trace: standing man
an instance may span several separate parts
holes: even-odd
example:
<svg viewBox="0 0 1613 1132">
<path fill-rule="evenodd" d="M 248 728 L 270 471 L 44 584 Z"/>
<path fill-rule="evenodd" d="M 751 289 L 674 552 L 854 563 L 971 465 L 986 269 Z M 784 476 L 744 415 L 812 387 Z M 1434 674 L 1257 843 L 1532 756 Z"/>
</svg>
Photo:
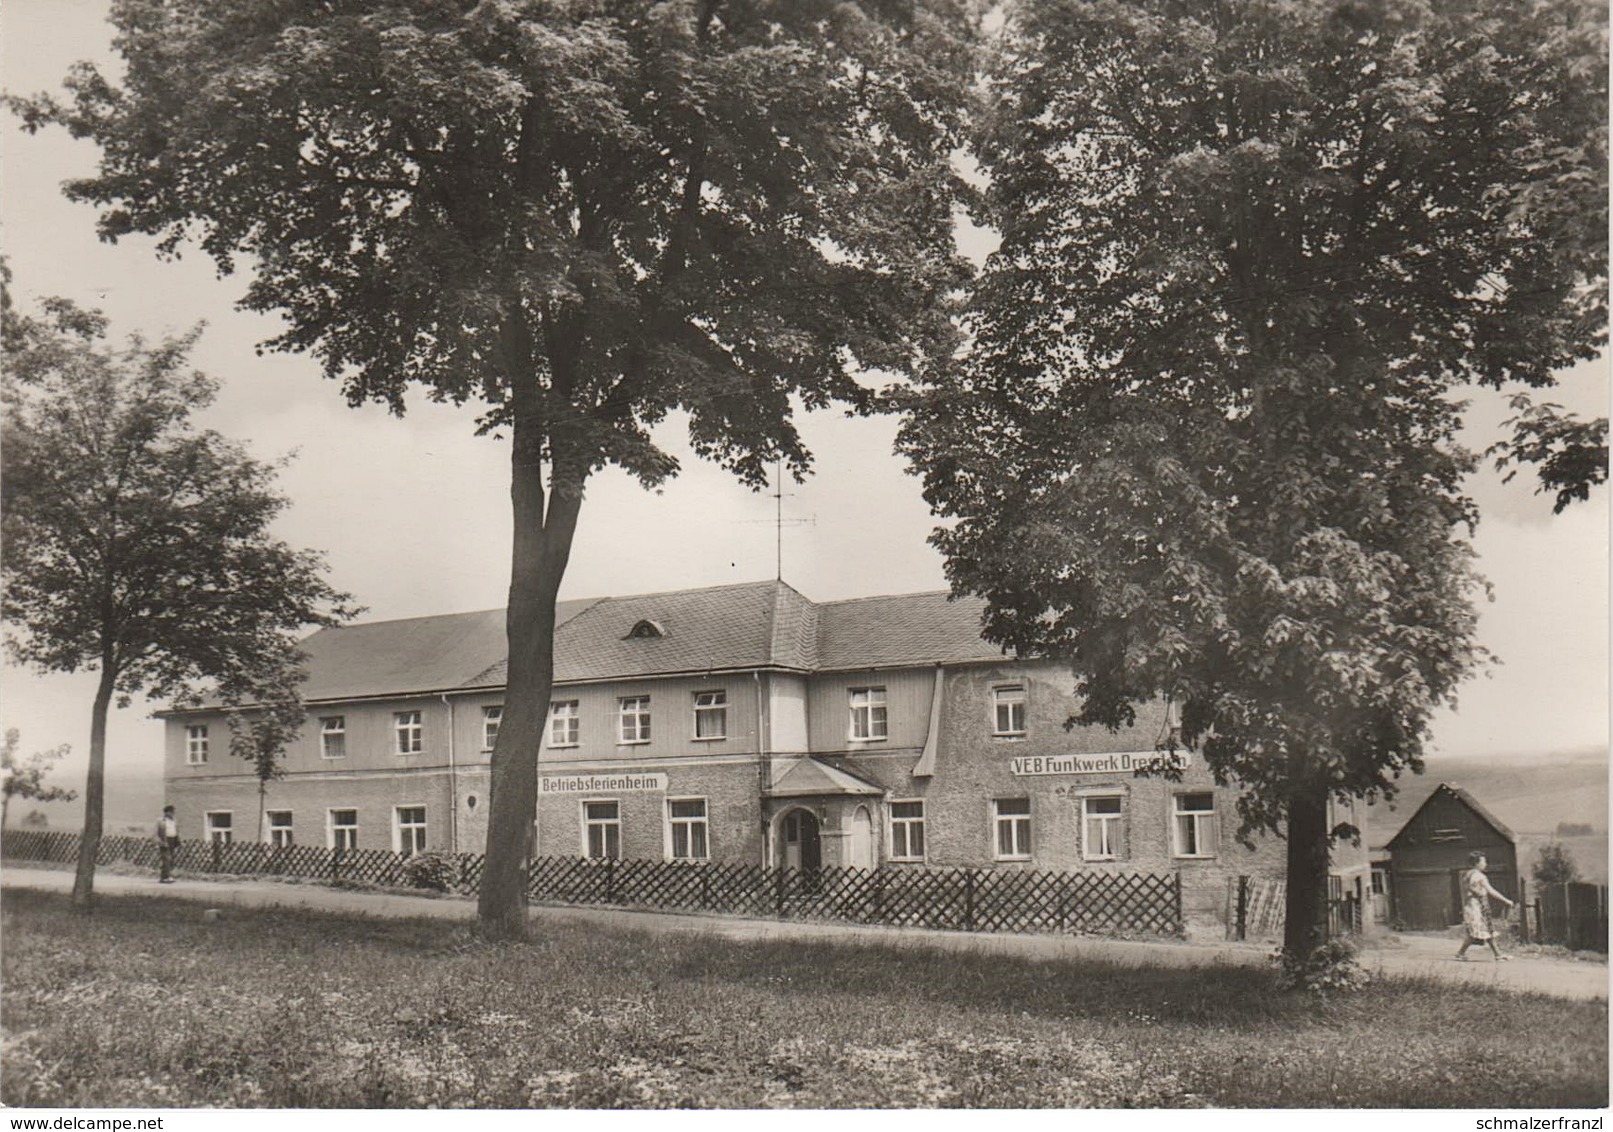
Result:
<svg viewBox="0 0 1613 1132">
<path fill-rule="evenodd" d="M 171 805 L 164 805 L 162 816 L 156 826 L 156 835 L 159 847 L 160 883 L 172 883 L 171 873 L 175 852 L 179 844 L 175 807 Z"/>
</svg>

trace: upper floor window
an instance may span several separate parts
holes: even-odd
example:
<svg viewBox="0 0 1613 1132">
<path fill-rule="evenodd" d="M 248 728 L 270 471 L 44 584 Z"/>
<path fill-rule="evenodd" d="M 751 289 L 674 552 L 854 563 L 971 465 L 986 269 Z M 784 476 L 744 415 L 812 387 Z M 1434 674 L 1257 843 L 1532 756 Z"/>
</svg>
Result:
<svg viewBox="0 0 1613 1132">
<path fill-rule="evenodd" d="M 554 747 L 570 747 L 579 745 L 580 732 L 579 701 L 575 700 L 550 702 L 550 725 L 549 746 Z"/>
<path fill-rule="evenodd" d="M 924 804 L 922 800 L 890 802 L 891 859 L 896 860 L 922 860 L 925 855 L 925 831 Z"/>
<path fill-rule="evenodd" d="M 491 705 L 483 707 L 483 750 L 493 750 L 496 744 L 503 710 L 503 705 Z"/>
<path fill-rule="evenodd" d="M 345 717 L 341 716 L 322 717 L 320 723 L 321 729 L 320 740 L 322 757 L 328 759 L 344 758 L 346 754 L 345 743 Z"/>
<path fill-rule="evenodd" d="M 294 843 L 293 820 L 293 811 L 267 811 L 267 817 L 271 844 L 277 848 L 290 848 Z"/>
<path fill-rule="evenodd" d="M 885 688 L 880 687 L 850 689 L 850 738 L 854 740 L 873 740 L 886 739 L 888 732 L 888 723 Z"/>
<path fill-rule="evenodd" d="M 670 799 L 667 803 L 671 855 L 674 860 L 706 860 L 709 856 L 709 846 L 706 799 L 701 798 L 687 799 Z"/>
<path fill-rule="evenodd" d="M 204 725 L 189 725 L 186 729 L 186 750 L 187 762 L 191 765 L 198 765 L 208 763 L 208 727 Z"/>
<path fill-rule="evenodd" d="M 1082 798 L 1083 820 L 1083 858 L 1089 860 L 1115 860 L 1121 856 L 1121 825 L 1123 814 L 1123 799 L 1119 796 L 1095 796 Z"/>
<path fill-rule="evenodd" d="M 1029 798 L 995 799 L 993 803 L 995 832 L 995 857 L 1000 860 L 1029 859 L 1032 851 L 1031 830 L 1031 810 Z"/>
<path fill-rule="evenodd" d="M 993 734 L 1000 736 L 1023 736 L 1026 732 L 1026 694 L 1024 685 L 1002 685 L 993 689 Z"/>
<path fill-rule="evenodd" d="M 233 827 L 233 813 L 228 811 L 221 812 L 207 812 L 206 817 L 206 829 L 208 840 L 218 844 L 228 844 L 232 841 Z"/>
<path fill-rule="evenodd" d="M 400 754 L 409 754 L 423 752 L 423 731 L 421 711 L 394 712 L 396 744 L 396 751 Z"/>
<path fill-rule="evenodd" d="M 395 808 L 395 837 L 397 852 L 412 856 L 425 851 L 426 847 L 426 806 L 400 806 Z"/>
<path fill-rule="evenodd" d="M 619 739 L 622 744 L 650 742 L 651 733 L 650 696 L 624 697 L 619 700 Z"/>
<path fill-rule="evenodd" d="M 727 699 L 725 690 L 695 693 L 694 706 L 694 738 L 698 740 L 720 739 L 726 737 L 726 721 Z"/>
<path fill-rule="evenodd" d="M 1177 857 L 1212 857 L 1216 855 L 1214 795 L 1210 791 L 1175 795 L 1173 799 L 1173 818 L 1174 852 Z"/>
</svg>

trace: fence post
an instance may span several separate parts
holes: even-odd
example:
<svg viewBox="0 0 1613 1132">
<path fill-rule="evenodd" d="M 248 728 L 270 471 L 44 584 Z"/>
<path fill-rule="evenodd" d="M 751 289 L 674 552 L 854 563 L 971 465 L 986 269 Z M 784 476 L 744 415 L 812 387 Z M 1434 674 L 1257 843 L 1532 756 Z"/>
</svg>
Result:
<svg viewBox="0 0 1613 1132">
<path fill-rule="evenodd" d="M 1236 926 L 1235 938 L 1239 941 L 1245 941 L 1247 937 L 1247 922 L 1249 887 L 1250 878 L 1246 875 L 1240 875 L 1237 879 Z"/>
<path fill-rule="evenodd" d="M 1518 886 L 1519 892 L 1517 904 L 1519 915 L 1519 942 L 1525 944 L 1530 943 L 1528 921 L 1527 882 L 1521 875 L 1518 879 Z"/>
<path fill-rule="evenodd" d="M 1185 933 L 1185 919 L 1183 911 L 1182 876 L 1181 870 L 1179 868 L 1174 875 L 1174 898 L 1176 929 L 1177 933 Z"/>
<path fill-rule="evenodd" d="M 964 875 L 965 886 L 964 893 L 965 900 L 964 915 L 964 930 L 971 931 L 975 930 L 975 874 L 973 870 L 965 870 Z"/>
<path fill-rule="evenodd" d="M 215 839 L 211 841 L 211 850 L 210 855 L 212 872 L 219 872 L 221 868 L 222 843 Z"/>
<path fill-rule="evenodd" d="M 614 903 L 615 889 L 615 859 L 608 856 L 605 860 L 605 904 Z"/>
<path fill-rule="evenodd" d="M 787 878 L 788 872 L 787 868 L 778 868 L 776 876 L 775 904 L 776 914 L 780 919 L 784 917 Z"/>
</svg>

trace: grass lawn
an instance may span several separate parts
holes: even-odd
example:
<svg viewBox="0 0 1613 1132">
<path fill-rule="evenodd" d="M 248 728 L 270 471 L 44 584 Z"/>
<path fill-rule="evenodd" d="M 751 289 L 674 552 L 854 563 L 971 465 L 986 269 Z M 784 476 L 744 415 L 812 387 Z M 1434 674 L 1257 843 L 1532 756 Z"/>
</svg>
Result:
<svg viewBox="0 0 1613 1132">
<path fill-rule="evenodd" d="M 102 898 L 93 917 L 72 914 L 63 895 L 8 891 L 3 906 L 0 1101 L 11 1106 L 140 1107 L 969 1107 L 1604 1107 L 1608 1101 L 1607 1007 L 1427 982 L 1384 983 L 1328 1004 L 1272 990 L 1270 972 L 1233 968 L 1142 971 L 1099 963 L 1041 962 L 894 947 L 742 942 L 553 926 L 526 945 L 490 945 L 474 940 L 464 924 L 350 919 L 298 912 L 232 910 L 207 923 L 196 904 L 156 897 Z"/>
</svg>

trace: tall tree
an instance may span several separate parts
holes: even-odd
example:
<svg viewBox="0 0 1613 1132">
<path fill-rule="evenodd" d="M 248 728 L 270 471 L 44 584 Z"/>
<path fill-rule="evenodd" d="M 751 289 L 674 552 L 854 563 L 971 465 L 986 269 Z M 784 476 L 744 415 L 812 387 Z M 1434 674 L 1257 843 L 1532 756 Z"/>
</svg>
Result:
<svg viewBox="0 0 1613 1132">
<path fill-rule="evenodd" d="M 1285 951 L 1302 964 L 1324 929 L 1330 847 L 1329 798 L 1391 796 L 1400 773 L 1419 770 L 1429 718 L 1479 658 L 1471 598 L 1478 584 L 1465 535 L 1477 517 L 1462 482 L 1475 461 L 1455 443 L 1463 384 L 1550 386 L 1558 368 L 1595 355 L 1606 321 L 1605 39 L 1600 8 L 1574 0 L 1466 0 L 1023 0 L 1013 6 L 988 78 L 991 109 L 977 138 L 991 219 L 1003 236 L 973 296 L 969 350 L 926 376 L 902 435 L 934 507 L 956 522 L 935 535 L 955 588 L 985 597 L 990 638 L 1070 661 L 1080 676 L 1080 724 L 1122 725 L 1142 700 L 1166 696 L 1180 706 L 1183 740 L 1201 747 L 1218 781 L 1240 786 L 1240 835 L 1286 835 L 1289 873 Z"/>
<path fill-rule="evenodd" d="M 10 802 L 14 796 L 43 802 L 72 800 L 77 797 L 76 791 L 55 785 L 46 785 L 44 779 L 51 769 L 51 764 L 65 756 L 70 749 L 67 744 L 31 755 L 24 761 L 17 754 L 21 734 L 15 727 L 6 730 L 3 746 L 0 750 L 0 772 L 4 772 L 4 782 L 0 786 L 0 830 L 5 827 Z"/>
<path fill-rule="evenodd" d="M 100 176 L 69 185 L 69 196 L 103 205 L 102 234 L 158 233 L 165 253 L 196 237 L 225 273 L 248 261 L 255 273 L 242 305 L 283 315 L 290 326 L 272 348 L 313 351 L 353 403 L 376 399 L 402 414 L 411 382 L 441 401 L 485 403 L 479 429 L 509 438 L 514 541 L 507 623 L 509 657 L 506 713 L 493 754 L 487 864 L 479 905 L 482 929 L 500 937 L 525 932 L 524 848 L 536 808 L 536 761 L 552 683 L 553 611 L 589 476 L 611 464 L 654 486 L 678 469 L 649 431 L 675 409 L 687 414 L 691 447 L 758 487 L 777 458 L 799 478 L 811 460 L 791 422 L 792 405 L 870 404 L 859 370 L 906 371 L 953 348 L 945 301 L 968 275 L 952 244 L 953 203 L 964 193 L 948 159 L 960 142 L 973 22 L 966 0 L 255 0 L 119 0 L 112 13 L 127 71 L 120 86 L 86 65 L 72 72 L 68 103 L 41 98 L 20 105 L 30 127 L 56 121 L 102 146 Z"/>
<path fill-rule="evenodd" d="M 6 589 L 0 607 L 14 631 L 6 642 L 14 659 L 45 672 L 96 671 L 83 831 L 73 892 L 74 904 L 90 904 L 103 817 L 107 719 L 115 698 L 124 707 L 135 692 L 185 703 L 206 692 L 226 705 L 281 701 L 296 681 L 300 654 L 292 634 L 308 625 L 332 625 L 347 615 L 346 598 L 323 581 L 321 556 L 271 539 L 267 528 L 287 502 L 273 490 L 274 469 L 215 432 L 195 429 L 190 414 L 213 399 L 215 382 L 185 366 L 195 333 L 149 346 L 136 337 L 121 351 L 104 345 L 105 320 L 59 300 L 46 303 L 46 316 L 28 319 L 6 311 L 3 433 L 0 437 L 0 564 Z"/>
</svg>

